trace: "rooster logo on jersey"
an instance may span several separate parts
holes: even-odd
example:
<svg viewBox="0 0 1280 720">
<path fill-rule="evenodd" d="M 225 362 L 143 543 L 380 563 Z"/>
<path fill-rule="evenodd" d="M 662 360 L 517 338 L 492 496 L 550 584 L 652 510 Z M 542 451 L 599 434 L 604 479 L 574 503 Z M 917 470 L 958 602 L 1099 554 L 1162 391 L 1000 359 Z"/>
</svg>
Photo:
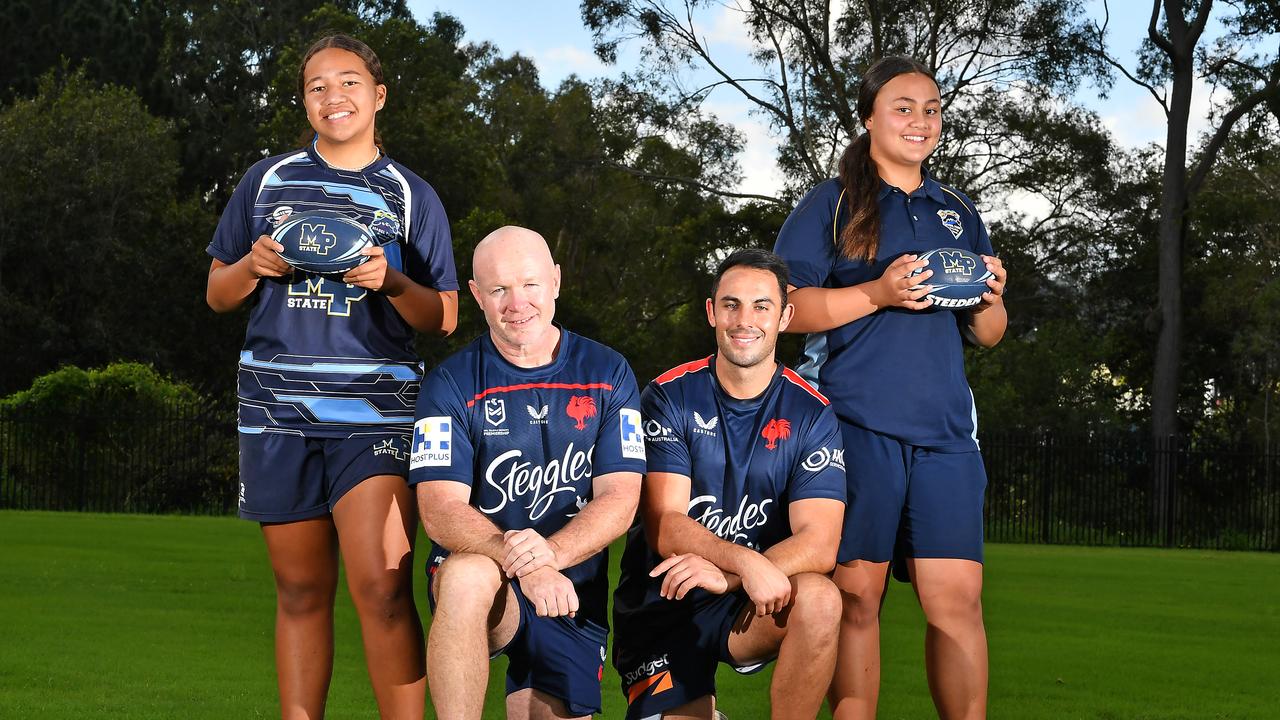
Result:
<svg viewBox="0 0 1280 720">
<path fill-rule="evenodd" d="M 771 450 L 776 449 L 778 441 L 788 439 L 791 433 L 791 426 L 787 419 L 770 419 L 760 434 L 767 442 L 765 448 Z"/>
<path fill-rule="evenodd" d="M 593 398 L 589 396 L 575 396 L 570 399 L 566 409 L 566 414 L 575 420 L 575 429 L 582 430 L 586 429 L 585 419 L 596 416 L 597 412 L 596 406 Z"/>
</svg>

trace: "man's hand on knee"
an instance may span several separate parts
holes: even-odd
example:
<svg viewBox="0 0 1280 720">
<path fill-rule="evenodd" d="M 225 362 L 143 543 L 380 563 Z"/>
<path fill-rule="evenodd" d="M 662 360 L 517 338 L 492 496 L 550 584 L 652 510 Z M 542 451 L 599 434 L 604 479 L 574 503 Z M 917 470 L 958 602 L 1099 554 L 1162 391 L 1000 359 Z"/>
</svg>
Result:
<svg viewBox="0 0 1280 720">
<path fill-rule="evenodd" d="M 565 616 L 574 617 L 579 608 L 579 601 L 573 583 L 560 572 L 548 567 L 544 567 L 530 573 L 522 578 L 520 582 L 521 591 L 533 606 L 539 617 L 556 617 Z"/>
<path fill-rule="evenodd" d="M 782 611 L 788 604 L 791 598 L 792 590 L 790 578 L 767 558 L 762 555 L 757 554 L 742 566 L 741 576 L 743 589 L 754 605 L 756 615 L 761 617 Z"/>
<path fill-rule="evenodd" d="M 724 594 L 728 589 L 728 582 L 723 572 L 716 565 L 696 554 L 671 555 L 649 573 L 652 578 L 665 573 L 661 589 L 661 596 L 670 600 L 681 600 L 691 590 L 700 587 L 714 594 Z"/>
</svg>

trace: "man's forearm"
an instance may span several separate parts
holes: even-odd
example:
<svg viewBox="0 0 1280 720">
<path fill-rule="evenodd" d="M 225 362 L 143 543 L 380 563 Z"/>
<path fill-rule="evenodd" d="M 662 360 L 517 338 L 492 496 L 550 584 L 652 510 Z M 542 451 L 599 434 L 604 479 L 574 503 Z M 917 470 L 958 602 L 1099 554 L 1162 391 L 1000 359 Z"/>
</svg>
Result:
<svg viewBox="0 0 1280 720">
<path fill-rule="evenodd" d="M 825 574 L 831 571 L 835 566 L 838 546 L 838 536 L 834 539 L 823 533 L 799 533 L 787 538 L 767 549 L 763 554 L 777 567 L 789 577 L 806 572 Z"/>
<path fill-rule="evenodd" d="M 556 568 L 561 570 L 579 564 L 600 551 L 626 532 L 635 514 L 637 499 L 636 494 L 619 489 L 594 498 L 589 502 L 562 528 L 546 539 L 556 550 Z"/>
<path fill-rule="evenodd" d="M 730 580 L 731 586 L 736 585 L 746 558 L 759 554 L 749 548 L 721 539 L 700 523 L 680 512 L 672 511 L 663 514 L 659 519 L 652 544 L 661 557 L 684 554 L 695 554 L 705 559 L 727 574 L 732 573 L 735 577 Z"/>
<path fill-rule="evenodd" d="M 501 564 L 506 553 L 503 540 L 503 534 L 496 525 L 468 503 L 456 500 L 428 503 L 419 497 L 419 508 L 425 531 L 431 539 L 454 553 L 473 553 L 485 555 Z"/>
</svg>

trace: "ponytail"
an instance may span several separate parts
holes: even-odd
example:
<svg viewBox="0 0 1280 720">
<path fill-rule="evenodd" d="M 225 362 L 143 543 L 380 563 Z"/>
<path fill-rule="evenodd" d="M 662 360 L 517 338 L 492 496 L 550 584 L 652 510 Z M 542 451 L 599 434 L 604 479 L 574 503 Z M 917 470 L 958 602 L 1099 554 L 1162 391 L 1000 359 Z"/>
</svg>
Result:
<svg viewBox="0 0 1280 720">
<path fill-rule="evenodd" d="M 839 180 L 847 197 L 848 219 L 838 241 L 841 254 L 847 258 L 869 263 L 874 261 L 878 249 L 880 218 L 878 197 L 880 176 L 870 153 L 870 134 L 864 131 L 845 150 L 839 162 Z"/>
</svg>

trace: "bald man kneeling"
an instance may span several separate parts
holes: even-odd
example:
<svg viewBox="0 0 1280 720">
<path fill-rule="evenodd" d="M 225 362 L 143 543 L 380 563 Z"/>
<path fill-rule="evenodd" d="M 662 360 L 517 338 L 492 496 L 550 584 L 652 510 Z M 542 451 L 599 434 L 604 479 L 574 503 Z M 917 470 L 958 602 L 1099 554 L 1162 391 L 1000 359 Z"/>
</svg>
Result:
<svg viewBox="0 0 1280 720">
<path fill-rule="evenodd" d="M 434 618 L 427 644 L 429 692 L 438 717 L 444 720 L 481 717 L 491 657 L 508 656 L 506 717 L 517 719 L 584 717 L 601 711 L 601 682 L 607 642 L 607 545 L 626 531 L 636 511 L 645 458 L 636 382 L 625 360 L 616 351 L 553 324 L 561 274 L 543 237 L 529 229 L 505 226 L 485 237 L 475 248 L 470 289 L 488 324 L 488 332 L 439 365 L 425 378 L 418 398 L 409 483 L 415 486 L 422 520 L 434 546 L 428 565 Z"/>
</svg>

